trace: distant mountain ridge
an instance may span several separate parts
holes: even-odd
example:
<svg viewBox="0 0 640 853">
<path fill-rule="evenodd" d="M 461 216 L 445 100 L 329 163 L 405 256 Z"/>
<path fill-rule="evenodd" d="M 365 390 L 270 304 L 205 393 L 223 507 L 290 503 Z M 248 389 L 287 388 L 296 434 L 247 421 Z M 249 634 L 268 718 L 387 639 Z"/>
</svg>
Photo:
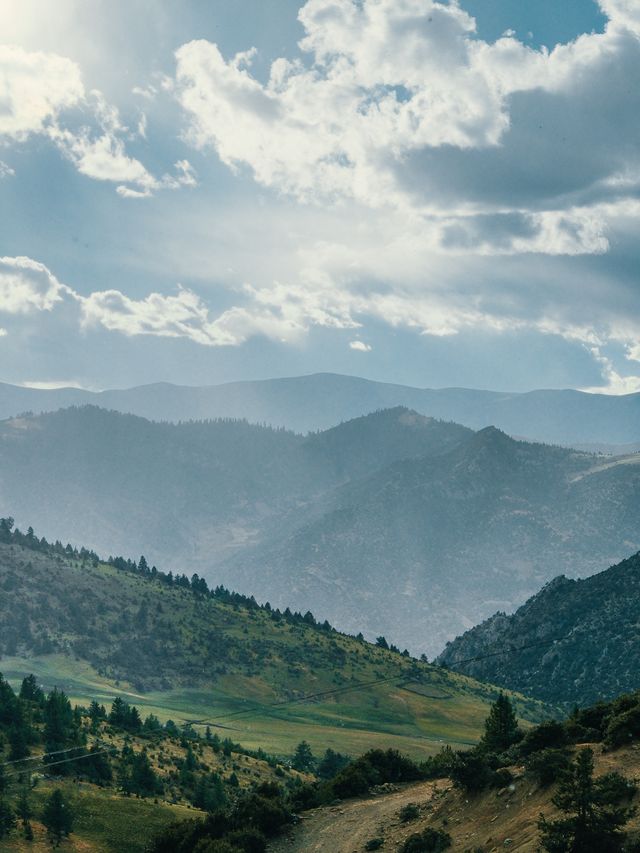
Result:
<svg viewBox="0 0 640 853">
<path fill-rule="evenodd" d="M 433 655 L 451 638 L 497 611 L 514 609 L 560 571 L 575 576 L 586 576 L 640 548 L 640 455 L 612 458 L 515 440 L 491 426 L 476 433 L 460 425 L 434 420 L 402 407 L 384 410 L 305 437 L 288 431 L 228 420 L 181 424 L 157 423 L 89 406 L 0 423 L 0 515 L 15 517 L 21 528 L 31 523 L 46 535 L 83 543 L 102 553 L 144 554 L 149 561 L 173 570 L 200 575 L 278 606 L 311 611 L 342 629 L 372 637 L 382 632 L 397 645 Z"/>
<path fill-rule="evenodd" d="M 614 697 L 621 693 L 638 690 L 640 666 L 640 632 L 638 628 L 640 609 L 640 552 L 607 570 L 582 580 L 570 580 L 563 576 L 558 576 L 511 615 L 497 613 L 449 644 L 437 660 L 454 670 L 516 690 L 546 701 L 584 704 Z M 468 661 L 479 655 L 483 660 Z"/>
<path fill-rule="evenodd" d="M 494 425 L 511 435 L 551 443 L 565 444 L 626 445 L 640 442 L 640 393 L 618 396 L 586 393 L 573 390 L 540 390 L 523 393 L 513 393 L 454 388 L 423 389 L 335 374 L 320 373 L 306 376 L 193 387 L 159 383 L 129 389 L 94 392 L 71 388 L 45 390 L 0 384 L 0 418 L 12 417 L 26 411 L 50 411 L 73 405 L 92 404 L 158 421 L 173 421 L 227 417 L 285 427 L 301 433 L 324 429 L 380 409 L 403 406 L 432 417 L 456 422 L 474 429 Z"/>
</svg>

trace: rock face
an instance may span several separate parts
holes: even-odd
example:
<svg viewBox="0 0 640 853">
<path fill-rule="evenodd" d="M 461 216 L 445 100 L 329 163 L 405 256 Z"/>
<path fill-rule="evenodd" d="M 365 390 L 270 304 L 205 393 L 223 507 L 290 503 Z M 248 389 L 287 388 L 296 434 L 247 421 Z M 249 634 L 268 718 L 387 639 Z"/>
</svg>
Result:
<svg viewBox="0 0 640 853">
<path fill-rule="evenodd" d="M 612 458 L 514 440 L 492 426 L 475 433 L 462 426 L 433 420 L 401 407 L 376 413 L 309 436 L 233 421 L 166 424 L 89 407 L 0 423 L 0 515 L 11 515 L 23 529 L 31 524 L 43 534 L 87 545 L 106 555 L 114 552 L 137 558 L 141 554 L 163 569 L 197 574 L 281 607 L 308 611 L 342 629 L 372 637 L 384 634 L 391 643 L 432 656 L 451 638 L 497 611 L 514 609 L 558 573 L 584 577 L 640 549 L 640 455 Z"/>
<path fill-rule="evenodd" d="M 638 629 L 638 615 L 640 611 L 640 553 L 585 580 L 571 580 L 562 576 L 555 579 L 510 616 L 498 613 L 447 645 L 437 661 L 456 670 L 527 694 L 553 703 L 586 704 L 637 689 L 640 666 L 640 633 Z M 461 664 L 455 663 L 482 655 L 483 660 Z"/>
</svg>

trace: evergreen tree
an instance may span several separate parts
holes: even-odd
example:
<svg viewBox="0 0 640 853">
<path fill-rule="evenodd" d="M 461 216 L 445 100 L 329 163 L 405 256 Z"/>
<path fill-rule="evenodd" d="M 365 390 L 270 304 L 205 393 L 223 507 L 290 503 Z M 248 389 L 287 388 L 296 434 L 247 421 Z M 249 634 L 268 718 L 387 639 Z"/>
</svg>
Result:
<svg viewBox="0 0 640 853">
<path fill-rule="evenodd" d="M 508 696 L 501 692 L 496 700 L 492 705 L 488 716 L 485 722 L 485 731 L 481 743 L 485 750 L 492 752 L 502 752 L 521 739 L 521 732 L 518 726 L 514 707 Z"/>
<path fill-rule="evenodd" d="M 539 822 L 543 849 L 551 853 L 618 853 L 622 850 L 624 835 L 621 830 L 633 813 L 633 809 L 620 805 L 621 801 L 629 796 L 629 786 L 612 785 L 609 776 L 594 780 L 593 750 L 584 747 L 566 772 L 552 803 L 567 816 L 550 823 L 542 816 Z"/>
<path fill-rule="evenodd" d="M 2 839 L 10 834 L 14 828 L 16 822 L 15 815 L 8 802 L 1 794 L 0 797 L 0 839 Z"/>
<path fill-rule="evenodd" d="M 292 761 L 292 767 L 300 772 L 313 772 L 316 763 L 310 745 L 304 740 L 297 745 Z"/>
<path fill-rule="evenodd" d="M 15 825 L 15 816 L 7 800 L 9 781 L 5 773 L 4 766 L 0 763 L 0 839 L 4 838 L 11 832 Z"/>
<path fill-rule="evenodd" d="M 16 812 L 22 823 L 24 835 L 27 840 L 33 840 L 33 833 L 30 821 L 33 814 L 29 797 L 29 792 L 26 784 L 22 789 L 18 800 Z"/>
<path fill-rule="evenodd" d="M 55 789 L 46 801 L 42 816 L 42 822 L 47 830 L 51 842 L 54 847 L 58 847 L 63 839 L 69 836 L 73 829 L 74 815 L 70 804 L 59 789 Z"/>
<path fill-rule="evenodd" d="M 30 674 L 23 679 L 19 695 L 21 699 L 41 704 L 44 702 L 45 696 L 43 690 L 38 686 L 37 681 L 34 675 Z"/>
<path fill-rule="evenodd" d="M 322 779 L 328 780 L 333 778 L 345 767 L 350 763 L 350 758 L 347 756 L 328 748 L 325 753 L 317 768 L 317 775 Z"/>
<path fill-rule="evenodd" d="M 131 784 L 130 788 L 132 793 L 142 796 L 151 796 L 157 793 L 160 787 L 158 779 L 151 765 L 146 750 L 142 751 L 134 755 L 131 766 Z"/>
<path fill-rule="evenodd" d="M 19 760 L 29 755 L 29 750 L 27 742 L 29 733 L 29 729 L 21 715 L 20 717 L 9 730 L 8 735 L 8 739 L 10 747 L 9 760 Z"/>
</svg>

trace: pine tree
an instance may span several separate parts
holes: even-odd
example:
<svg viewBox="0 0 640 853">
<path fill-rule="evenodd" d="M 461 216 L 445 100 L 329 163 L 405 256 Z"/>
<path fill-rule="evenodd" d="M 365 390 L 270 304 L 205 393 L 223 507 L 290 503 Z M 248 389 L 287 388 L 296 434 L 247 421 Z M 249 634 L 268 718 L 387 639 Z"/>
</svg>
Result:
<svg viewBox="0 0 640 853">
<path fill-rule="evenodd" d="M 27 840 L 33 840 L 33 833 L 30 821 L 33 814 L 29 797 L 29 792 L 26 784 L 22 789 L 18 800 L 16 812 L 22 823 L 24 835 Z"/>
<path fill-rule="evenodd" d="M 4 838 L 11 832 L 15 825 L 15 815 L 8 802 L 6 796 L 8 791 L 9 783 L 2 764 L 0 764 L 0 839 Z"/>
<path fill-rule="evenodd" d="M 58 847 L 63 839 L 69 836 L 73 828 L 74 816 L 72 808 L 60 790 L 56 788 L 46 802 L 42 815 L 42 822 L 47 830 L 51 842 L 54 847 Z"/>
<path fill-rule="evenodd" d="M 310 745 L 304 740 L 299 743 L 293 756 L 292 765 L 294 769 L 300 772 L 312 772 L 316 764 Z"/>
<path fill-rule="evenodd" d="M 571 764 L 551 802 L 567 816 L 550 823 L 542 816 L 539 822 L 543 849 L 553 853 L 619 853 L 624 839 L 622 828 L 632 815 L 634 810 L 620 805 L 620 800 L 629 795 L 624 786 L 612 786 L 605 777 L 594 781 L 593 751 L 588 747 L 579 752 L 575 761 Z"/>
<path fill-rule="evenodd" d="M 521 739 L 521 732 L 518 726 L 514 707 L 508 696 L 501 692 L 496 700 L 492 705 L 488 716 L 485 722 L 485 732 L 481 742 L 484 749 L 491 752 L 502 752 Z"/>
</svg>

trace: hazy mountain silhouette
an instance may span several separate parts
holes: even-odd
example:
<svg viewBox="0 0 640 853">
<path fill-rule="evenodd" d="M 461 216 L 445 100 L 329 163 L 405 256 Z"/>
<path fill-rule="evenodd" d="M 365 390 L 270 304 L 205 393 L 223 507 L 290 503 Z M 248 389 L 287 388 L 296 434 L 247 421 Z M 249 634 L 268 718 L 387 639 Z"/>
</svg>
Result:
<svg viewBox="0 0 640 853">
<path fill-rule="evenodd" d="M 156 420 L 173 421 L 230 417 L 285 427 L 300 432 L 329 428 L 341 422 L 381 409 L 401 405 L 426 415 L 459 423 L 474 429 L 495 425 L 511 435 L 547 442 L 571 445 L 579 444 L 620 445 L 640 442 L 640 393 L 621 396 L 590 394 L 573 390 L 541 390 L 524 393 L 510 393 L 453 388 L 433 390 L 372 381 L 360 378 L 333 374 L 316 374 L 292 378 L 239 382 L 203 387 L 189 387 L 160 383 L 123 390 L 110 390 L 97 393 L 75 389 L 39 390 L 0 384 L 0 418 L 7 418 L 26 411 L 50 411 L 71 405 L 91 404 Z"/>
</svg>

